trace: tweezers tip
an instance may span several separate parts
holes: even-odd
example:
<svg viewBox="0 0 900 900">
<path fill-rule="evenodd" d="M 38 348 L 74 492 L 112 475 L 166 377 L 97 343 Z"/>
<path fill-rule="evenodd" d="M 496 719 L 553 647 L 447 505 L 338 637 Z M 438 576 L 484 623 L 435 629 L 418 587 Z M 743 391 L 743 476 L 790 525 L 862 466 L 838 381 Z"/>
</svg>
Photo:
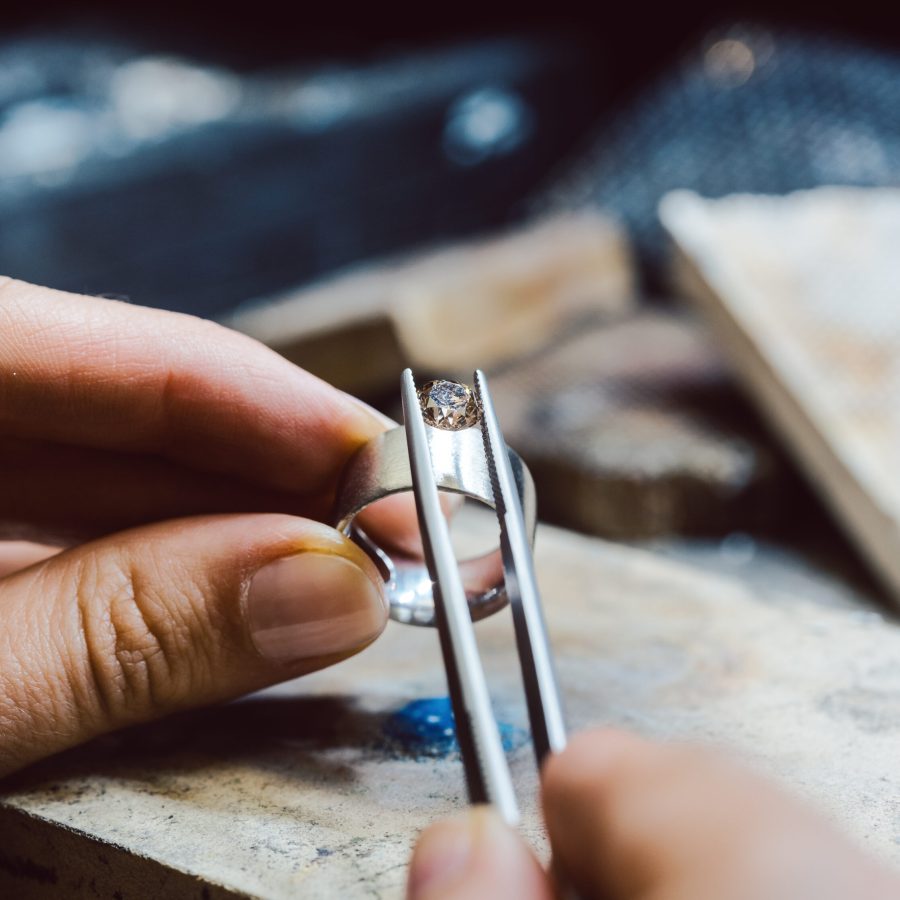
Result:
<svg viewBox="0 0 900 900">
<path fill-rule="evenodd" d="M 401 395 L 409 395 L 411 397 L 417 392 L 417 388 L 413 371 L 409 366 L 403 370 L 401 377 Z"/>
</svg>

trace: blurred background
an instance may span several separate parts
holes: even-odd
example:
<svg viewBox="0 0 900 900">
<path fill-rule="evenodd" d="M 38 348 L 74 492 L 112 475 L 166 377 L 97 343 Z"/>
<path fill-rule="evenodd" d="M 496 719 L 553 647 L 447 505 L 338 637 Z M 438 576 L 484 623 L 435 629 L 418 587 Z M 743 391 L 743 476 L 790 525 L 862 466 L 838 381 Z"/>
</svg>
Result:
<svg viewBox="0 0 900 900">
<path fill-rule="evenodd" d="M 455 6 L 413 16 L 398 9 L 300 8 L 263 1 L 240 9 L 206 5 L 79 3 L 11 4 L 0 11 L 0 271 L 36 283 L 212 317 L 257 336 L 300 364 L 393 413 L 398 370 L 411 362 L 419 375 L 467 375 L 476 364 L 492 372 L 507 433 L 537 474 L 543 517 L 582 531 L 640 544 L 751 580 L 778 599 L 810 594 L 837 604 L 883 595 L 856 554 L 853 529 L 838 525 L 820 483 L 751 388 L 673 266 L 673 244 L 656 211 L 663 195 L 680 188 L 710 199 L 738 193 L 782 195 L 834 184 L 885 190 L 900 185 L 900 15 L 885 4 L 696 3 L 662 8 L 621 3 L 583 13 L 572 3 L 511 15 L 499 5 Z"/>
</svg>

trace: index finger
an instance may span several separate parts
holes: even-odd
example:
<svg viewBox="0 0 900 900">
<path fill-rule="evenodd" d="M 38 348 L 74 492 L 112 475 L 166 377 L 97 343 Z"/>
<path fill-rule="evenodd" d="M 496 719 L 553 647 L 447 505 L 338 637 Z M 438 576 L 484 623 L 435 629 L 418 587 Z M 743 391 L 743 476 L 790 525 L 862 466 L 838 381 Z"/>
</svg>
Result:
<svg viewBox="0 0 900 900">
<path fill-rule="evenodd" d="M 365 405 L 297 367 L 258 342 L 216 324 L 195 317 L 37 287 L 10 279 L 0 279 L 0 431 L 15 437 L 155 454 L 201 469 L 240 476 L 277 489 L 302 492 L 317 491 L 334 480 L 348 455 L 385 427 L 380 417 Z"/>
<path fill-rule="evenodd" d="M 608 729 L 576 735 L 562 753 L 549 757 L 542 774 L 543 807 L 554 856 L 562 870 L 585 895 L 618 898 L 682 897 L 733 900 L 740 898 L 878 898 L 898 895 L 894 877 L 830 827 L 828 822 L 764 779 L 715 752 L 695 747 L 653 743 L 624 732 Z"/>
</svg>

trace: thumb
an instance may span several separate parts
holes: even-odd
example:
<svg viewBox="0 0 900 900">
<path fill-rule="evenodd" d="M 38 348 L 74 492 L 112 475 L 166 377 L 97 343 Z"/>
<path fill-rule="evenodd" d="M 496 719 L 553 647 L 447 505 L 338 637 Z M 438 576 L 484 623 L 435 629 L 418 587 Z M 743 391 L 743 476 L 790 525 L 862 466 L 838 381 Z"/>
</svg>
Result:
<svg viewBox="0 0 900 900">
<path fill-rule="evenodd" d="M 227 699 L 331 664 L 362 649 L 379 635 L 388 619 L 381 578 L 365 554 L 343 536 L 321 524 L 284 515 L 259 514 L 184 519 L 136 529 L 72 549 L 1 579 L 0 586 L 0 775 L 99 734 L 189 707 Z"/>
<path fill-rule="evenodd" d="M 553 894 L 548 881 L 532 852 L 521 838 L 488 807 L 477 807 L 457 817 L 431 825 L 419 839 L 412 858 L 408 883 L 408 900 L 493 900 L 504 897 L 513 897 L 519 900 L 550 900 Z"/>
</svg>

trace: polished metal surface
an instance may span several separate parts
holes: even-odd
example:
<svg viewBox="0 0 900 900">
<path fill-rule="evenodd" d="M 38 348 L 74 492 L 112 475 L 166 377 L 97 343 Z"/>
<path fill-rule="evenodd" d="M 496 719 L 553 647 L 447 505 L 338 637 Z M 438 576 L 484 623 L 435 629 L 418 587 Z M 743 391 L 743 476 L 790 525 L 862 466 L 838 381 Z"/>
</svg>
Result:
<svg viewBox="0 0 900 900">
<path fill-rule="evenodd" d="M 426 424 L 412 372 L 406 369 L 401 381 L 405 427 L 391 430 L 365 446 L 351 462 L 339 492 L 335 518 L 337 527 L 357 540 L 380 565 L 386 578 L 393 618 L 403 621 L 437 626 L 470 800 L 494 805 L 508 824 L 518 823 L 518 807 L 474 632 L 473 622 L 510 602 L 535 752 L 539 766 L 549 753 L 561 751 L 567 742 L 564 717 L 533 564 L 532 551 L 536 517 L 534 485 L 522 461 L 505 443 L 484 373 L 476 371 L 474 393 L 477 404 L 477 423 L 451 431 Z M 411 489 L 414 494 L 425 561 L 386 553 L 357 526 L 356 516 L 377 500 Z M 499 525 L 501 546 L 484 557 L 457 563 L 439 494 L 441 490 L 465 495 L 495 508 Z"/>
<path fill-rule="evenodd" d="M 409 624 L 435 625 L 435 612 L 429 575 L 421 559 L 386 551 L 360 529 L 354 520 L 361 511 L 385 497 L 414 490 L 405 429 L 397 428 L 384 433 L 364 446 L 351 461 L 339 489 L 334 518 L 337 528 L 352 537 L 374 558 L 386 576 L 392 619 Z M 426 427 L 426 439 L 430 449 L 435 480 L 439 490 L 463 495 L 493 507 L 494 497 L 480 428 L 475 426 L 458 431 L 447 431 Z M 479 621 L 507 604 L 501 555 L 498 548 L 486 555 L 460 562 L 460 571 L 472 618 Z M 515 451 L 509 450 L 509 461 L 517 494 L 523 507 L 526 533 L 532 542 L 537 517 L 533 479 Z"/>
<path fill-rule="evenodd" d="M 530 534 L 518 496 L 506 446 L 484 372 L 475 372 L 475 393 L 481 412 L 481 428 L 500 528 L 500 545 L 507 593 L 512 610 L 518 650 L 535 752 L 539 767 L 548 753 L 561 751 L 566 746 L 566 731 L 560 695 L 552 658 L 532 556 Z"/>
<path fill-rule="evenodd" d="M 465 590 L 451 542 L 449 528 L 439 500 L 434 448 L 420 409 L 412 373 L 408 368 L 402 376 L 402 397 L 412 479 L 427 568 L 434 590 L 436 617 L 453 709 L 457 737 L 463 758 L 470 801 L 474 804 L 491 803 L 510 826 L 518 823 L 519 814 L 509 769 L 503 750 L 499 729 L 492 710 L 488 688 L 477 646 Z M 473 429 L 452 433 L 460 436 Z"/>
</svg>

